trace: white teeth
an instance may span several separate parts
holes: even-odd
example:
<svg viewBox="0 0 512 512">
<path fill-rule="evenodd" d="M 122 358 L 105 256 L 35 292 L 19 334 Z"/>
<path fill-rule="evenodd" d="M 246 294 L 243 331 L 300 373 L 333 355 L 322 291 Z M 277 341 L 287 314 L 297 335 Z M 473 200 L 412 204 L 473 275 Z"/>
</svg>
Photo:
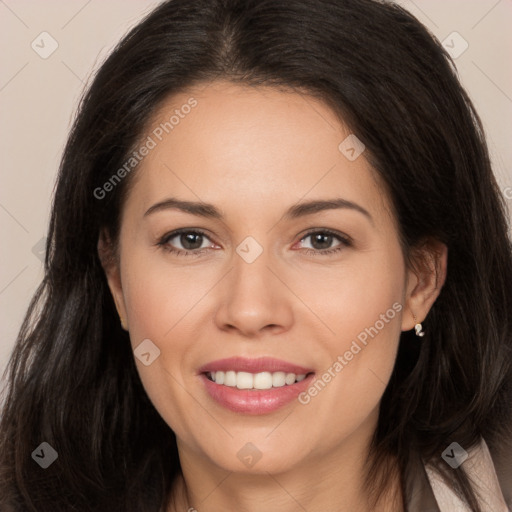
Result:
<svg viewBox="0 0 512 512">
<path fill-rule="evenodd" d="M 264 389 L 268 389 L 272 388 L 273 382 L 273 378 L 271 372 L 262 372 L 254 375 L 254 383 L 253 388 L 262 390 Z"/>
<path fill-rule="evenodd" d="M 291 385 L 291 384 L 295 383 L 296 375 L 292 373 L 287 373 L 285 378 L 285 382 L 287 385 Z"/>
<path fill-rule="evenodd" d="M 284 386 L 286 382 L 285 381 L 286 374 L 283 372 L 276 372 L 272 374 L 272 387 L 280 387 Z"/>
<path fill-rule="evenodd" d="M 239 389 L 252 389 L 253 387 L 253 376 L 251 373 L 245 372 L 238 372 L 236 376 L 236 387 Z"/>
<path fill-rule="evenodd" d="M 227 371 L 229 372 L 225 372 L 224 379 L 224 385 L 232 387 L 235 387 L 237 383 L 237 376 L 236 372 L 232 371 Z"/>
<path fill-rule="evenodd" d="M 252 389 L 263 390 L 291 385 L 305 379 L 306 375 L 304 374 L 297 375 L 293 373 L 277 372 L 262 372 L 254 374 L 248 372 L 222 371 L 217 371 L 208 373 L 211 380 L 216 383 L 231 387 L 236 387 L 239 389 Z"/>
</svg>

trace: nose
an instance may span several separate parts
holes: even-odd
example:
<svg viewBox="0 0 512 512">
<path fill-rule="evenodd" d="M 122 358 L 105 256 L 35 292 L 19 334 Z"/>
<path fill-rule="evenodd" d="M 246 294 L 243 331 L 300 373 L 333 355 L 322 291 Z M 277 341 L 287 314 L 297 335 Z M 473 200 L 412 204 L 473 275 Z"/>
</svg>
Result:
<svg viewBox="0 0 512 512">
<path fill-rule="evenodd" d="M 233 255 L 233 267 L 224 280 L 220 289 L 219 304 L 215 314 L 215 322 L 219 329 L 226 331 L 235 331 L 247 338 L 258 338 L 265 334 L 276 334 L 287 331 L 292 325 L 294 316 L 293 305 L 293 294 L 287 286 L 285 276 L 279 270 L 279 266 L 273 262 L 270 254 L 264 250 L 262 254 L 254 261 L 249 263 L 237 254 Z"/>
</svg>

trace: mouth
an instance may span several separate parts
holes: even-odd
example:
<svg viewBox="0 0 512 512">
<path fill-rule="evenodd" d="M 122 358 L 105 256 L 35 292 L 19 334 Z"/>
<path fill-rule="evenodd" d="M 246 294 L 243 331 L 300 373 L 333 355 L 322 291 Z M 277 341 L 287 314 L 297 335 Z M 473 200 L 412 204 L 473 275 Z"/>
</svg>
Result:
<svg viewBox="0 0 512 512">
<path fill-rule="evenodd" d="M 212 362 L 200 368 L 198 375 L 202 379 L 208 395 L 217 404 L 234 412 L 257 415 L 271 413 L 290 403 L 303 391 L 309 386 L 314 378 L 315 372 L 311 369 L 283 361 L 271 358 L 248 359 L 244 358 L 231 358 Z"/>
</svg>

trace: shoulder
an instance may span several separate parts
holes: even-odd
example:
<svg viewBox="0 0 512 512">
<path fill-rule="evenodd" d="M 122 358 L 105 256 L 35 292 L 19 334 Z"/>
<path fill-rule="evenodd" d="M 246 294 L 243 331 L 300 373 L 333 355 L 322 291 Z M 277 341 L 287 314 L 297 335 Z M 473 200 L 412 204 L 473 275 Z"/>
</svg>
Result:
<svg viewBox="0 0 512 512">
<path fill-rule="evenodd" d="M 447 460 L 449 464 L 448 458 L 452 458 L 454 471 L 459 465 L 464 464 L 464 469 L 469 477 L 480 500 L 483 510 L 491 510 L 495 512 L 509 512 L 512 505 L 511 489 L 512 481 L 510 453 L 505 453 L 506 457 L 500 456 L 500 463 L 495 464 L 485 440 L 481 439 L 480 443 L 466 451 L 454 445 L 453 449 L 446 453 Z M 443 480 L 437 472 L 427 464 L 425 469 L 431 488 L 441 512 L 450 511 L 471 512 L 471 510 L 466 506 Z M 508 461 L 508 465 L 504 461 L 505 457 Z"/>
</svg>

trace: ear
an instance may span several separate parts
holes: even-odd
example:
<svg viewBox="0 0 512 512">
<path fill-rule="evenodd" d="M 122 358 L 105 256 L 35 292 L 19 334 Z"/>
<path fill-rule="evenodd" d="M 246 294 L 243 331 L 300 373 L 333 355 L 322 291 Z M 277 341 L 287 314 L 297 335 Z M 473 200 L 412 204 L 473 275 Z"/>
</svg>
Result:
<svg viewBox="0 0 512 512">
<path fill-rule="evenodd" d="M 128 331 L 127 322 L 127 316 L 126 309 L 122 287 L 120 272 L 119 261 L 114 245 L 106 230 L 102 230 L 99 237 L 97 246 L 99 258 L 107 279 L 108 285 L 110 290 L 119 315 L 122 327 Z"/>
<path fill-rule="evenodd" d="M 407 272 L 407 280 L 404 313 L 402 319 L 402 331 L 413 329 L 415 324 L 423 322 L 427 316 L 432 306 L 439 295 L 446 279 L 448 250 L 446 245 L 436 240 L 428 239 L 412 250 L 410 267 Z M 416 322 L 413 320 L 416 315 Z"/>
</svg>

